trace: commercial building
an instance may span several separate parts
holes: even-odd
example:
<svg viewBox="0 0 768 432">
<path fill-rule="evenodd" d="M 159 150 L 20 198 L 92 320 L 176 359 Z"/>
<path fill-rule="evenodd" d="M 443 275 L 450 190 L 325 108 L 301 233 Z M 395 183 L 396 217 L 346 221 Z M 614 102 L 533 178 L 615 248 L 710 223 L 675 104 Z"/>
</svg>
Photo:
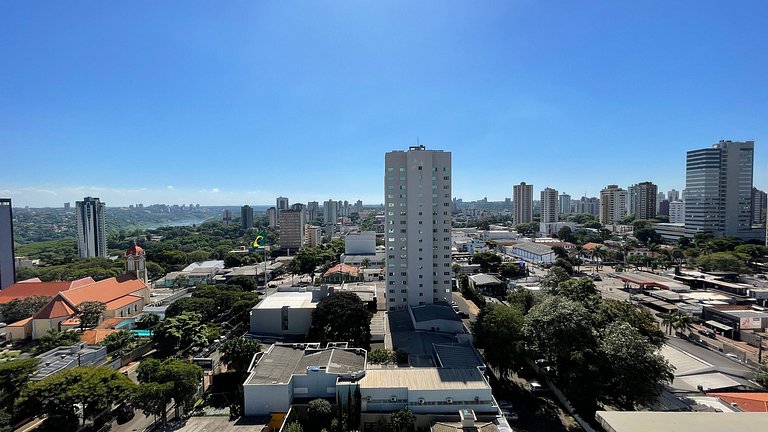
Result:
<svg viewBox="0 0 768 432">
<path fill-rule="evenodd" d="M 636 219 L 650 219 L 656 216 L 657 204 L 657 199 L 658 189 L 656 185 L 650 182 L 643 182 L 629 187 L 627 192 L 629 200 L 629 213 L 635 216 Z"/>
<path fill-rule="evenodd" d="M 87 197 L 82 201 L 77 201 L 76 204 L 78 247 L 78 253 L 81 258 L 98 257 L 107 257 L 107 246 L 105 224 L 105 203 L 102 203 L 99 198 Z"/>
<path fill-rule="evenodd" d="M 560 214 L 566 214 L 571 212 L 571 196 L 564 193 L 559 195 L 558 200 L 558 209 Z"/>
<path fill-rule="evenodd" d="M 241 224 L 241 227 L 245 229 L 249 229 L 253 228 L 253 219 L 254 215 L 253 208 L 248 205 L 241 206 L 241 216 L 240 220 Z"/>
<path fill-rule="evenodd" d="M 303 220 L 303 210 L 283 210 L 279 212 L 280 228 L 280 232 L 279 241 L 280 249 L 298 251 L 303 244 L 304 237 Z"/>
<path fill-rule="evenodd" d="M 311 325 L 312 314 L 320 300 L 328 295 L 328 290 L 325 286 L 318 290 L 281 292 L 277 292 L 265 297 L 262 301 L 252 308 L 250 316 L 250 333 L 259 336 L 267 336 L 281 338 L 296 338 L 301 339 L 306 336 Z"/>
<path fill-rule="evenodd" d="M 616 185 L 608 185 L 605 189 L 601 190 L 600 203 L 600 209 L 599 220 L 602 225 L 610 224 L 618 224 L 626 215 L 626 204 L 627 194 L 626 190 L 620 188 Z"/>
<path fill-rule="evenodd" d="M 558 221 L 559 210 L 558 199 L 558 194 L 557 190 L 548 187 L 541 191 L 541 203 L 540 222 L 545 223 L 553 223 Z"/>
<path fill-rule="evenodd" d="M 428 150 L 423 146 L 412 146 L 406 151 L 396 151 L 385 153 L 385 204 L 386 218 L 385 245 L 387 253 L 387 285 L 390 291 L 387 301 L 390 310 L 440 301 L 448 301 L 451 297 L 451 153 L 439 150 Z"/>
<path fill-rule="evenodd" d="M 376 233 L 372 231 L 365 231 L 363 232 L 348 233 L 344 238 L 345 250 L 345 255 L 372 255 L 376 253 Z"/>
<path fill-rule="evenodd" d="M 522 260 L 536 264 L 550 264 L 554 262 L 556 258 L 556 256 L 552 247 L 542 243 L 520 242 L 510 246 L 503 246 L 504 251 L 508 254 L 514 255 L 522 259 Z"/>
<path fill-rule="evenodd" d="M 522 181 L 521 184 L 513 186 L 513 222 L 516 224 L 532 222 L 533 217 L 533 185 L 529 185 Z"/>
<path fill-rule="evenodd" d="M 682 201 L 672 201 L 669 205 L 669 222 L 675 224 L 685 224 L 685 203 Z"/>
<path fill-rule="evenodd" d="M 30 381 L 38 381 L 61 371 L 72 368 L 83 366 L 96 366 L 103 365 L 106 361 L 107 350 L 106 346 L 91 346 L 83 342 L 70 346 L 63 346 L 54 348 L 37 356 L 38 364 L 38 369 L 35 374 L 30 377 Z"/>
<path fill-rule="evenodd" d="M 732 236 L 743 240 L 763 239 L 764 230 L 752 230 L 752 199 L 754 142 L 721 141 L 711 147 L 687 152 L 686 165 L 685 221 L 687 228 L 702 232 L 709 232 L 717 236 Z"/>
<path fill-rule="evenodd" d="M 5 288 L 15 283 L 15 257 L 14 248 L 13 225 L 12 206 L 11 199 L 0 199 L 0 290 Z"/>
</svg>

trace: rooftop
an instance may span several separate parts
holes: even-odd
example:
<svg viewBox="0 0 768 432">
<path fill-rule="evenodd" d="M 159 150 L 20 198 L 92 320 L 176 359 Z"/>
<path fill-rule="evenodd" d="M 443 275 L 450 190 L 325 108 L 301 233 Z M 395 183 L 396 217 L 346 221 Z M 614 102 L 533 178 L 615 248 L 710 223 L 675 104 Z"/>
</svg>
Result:
<svg viewBox="0 0 768 432">
<path fill-rule="evenodd" d="M 427 305 L 415 306 L 411 308 L 415 321 L 420 322 L 440 319 L 452 321 L 460 321 L 459 317 L 447 303 L 437 303 Z"/>
<path fill-rule="evenodd" d="M 702 412 L 649 412 L 621 411 L 598 411 L 596 415 L 597 420 L 607 432 L 639 432 L 654 431 L 677 432 L 721 432 L 727 430 L 732 430 L 742 432 L 755 432 L 768 430 L 768 415 L 760 413 L 724 413 Z"/>
<path fill-rule="evenodd" d="M 365 369 L 365 356 L 364 351 L 357 351 L 334 348 L 319 350 L 312 350 L 306 349 L 301 345 L 272 345 L 268 352 L 261 356 L 245 384 L 287 384 L 294 375 L 306 375 L 310 369 L 323 370 L 328 373 L 342 375 L 353 373 L 357 374 Z"/>
<path fill-rule="evenodd" d="M 730 404 L 735 404 L 742 410 L 748 412 L 768 412 L 768 393 L 762 392 L 747 392 L 745 393 L 709 393 L 710 396 L 715 396 Z"/>
<path fill-rule="evenodd" d="M 255 309 L 280 309 L 286 306 L 294 308 L 314 308 L 317 306 L 317 302 L 313 302 L 313 296 L 312 292 L 276 292 L 266 297 L 253 308 Z"/>
<path fill-rule="evenodd" d="M 539 255 L 553 253 L 552 247 L 546 244 L 527 242 L 519 242 L 514 245 L 513 248 L 522 250 Z"/>
<path fill-rule="evenodd" d="M 410 390 L 439 390 L 462 389 L 490 389 L 489 385 L 484 379 L 480 371 L 476 368 L 459 369 L 441 368 L 396 368 L 394 369 L 369 369 L 359 383 L 362 388 L 406 388 Z"/>
<path fill-rule="evenodd" d="M 482 273 L 480 274 L 472 275 L 468 276 L 475 284 L 480 286 L 487 285 L 500 285 L 503 283 L 499 279 L 492 275 Z"/>
<path fill-rule="evenodd" d="M 0 291 L 0 304 L 7 303 L 15 299 L 22 299 L 34 296 L 39 296 L 52 297 L 60 292 L 95 282 L 91 277 L 85 278 L 70 282 L 52 282 L 24 281 L 13 284 Z"/>
<path fill-rule="evenodd" d="M 182 270 L 184 272 L 191 272 L 199 268 L 224 268 L 224 260 L 208 260 L 210 261 L 195 262 L 189 265 Z"/>
</svg>

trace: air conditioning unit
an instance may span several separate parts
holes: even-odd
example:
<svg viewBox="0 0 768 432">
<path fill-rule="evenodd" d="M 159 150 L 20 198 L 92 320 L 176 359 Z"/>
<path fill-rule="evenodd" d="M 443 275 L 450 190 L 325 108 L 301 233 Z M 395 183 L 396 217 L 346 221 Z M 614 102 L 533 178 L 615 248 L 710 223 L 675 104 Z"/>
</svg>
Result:
<svg viewBox="0 0 768 432">
<path fill-rule="evenodd" d="M 425 401 L 423 398 L 419 398 L 418 400 L 418 404 L 421 405 L 422 405 L 426 402 Z"/>
<path fill-rule="evenodd" d="M 447 404 L 451 404 L 453 403 L 453 399 L 449 397 L 447 398 L 446 399 Z"/>
<path fill-rule="evenodd" d="M 397 397 L 395 396 L 391 396 L 390 401 L 391 402 L 397 402 Z"/>
</svg>

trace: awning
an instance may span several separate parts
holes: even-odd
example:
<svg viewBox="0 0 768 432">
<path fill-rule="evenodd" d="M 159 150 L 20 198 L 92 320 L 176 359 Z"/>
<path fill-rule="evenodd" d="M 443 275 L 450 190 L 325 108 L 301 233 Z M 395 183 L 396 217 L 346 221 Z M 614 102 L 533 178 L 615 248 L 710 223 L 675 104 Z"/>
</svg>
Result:
<svg viewBox="0 0 768 432">
<path fill-rule="evenodd" d="M 713 320 L 709 320 L 705 322 L 705 324 L 716 328 L 724 331 L 728 331 L 733 330 L 733 328 L 724 324 L 718 322 Z"/>
</svg>

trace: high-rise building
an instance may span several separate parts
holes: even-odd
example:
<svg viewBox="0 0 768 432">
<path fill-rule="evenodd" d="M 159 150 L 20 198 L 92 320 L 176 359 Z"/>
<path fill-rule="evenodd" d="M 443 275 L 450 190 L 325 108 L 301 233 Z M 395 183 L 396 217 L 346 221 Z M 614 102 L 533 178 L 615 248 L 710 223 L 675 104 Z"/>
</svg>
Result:
<svg viewBox="0 0 768 432">
<path fill-rule="evenodd" d="M 685 222 L 685 202 L 677 200 L 669 203 L 669 223 L 684 224 Z"/>
<path fill-rule="evenodd" d="M 317 219 L 319 215 L 319 203 L 316 201 L 311 201 L 307 203 L 306 211 L 307 215 L 307 220 L 309 221 L 313 221 Z"/>
<path fill-rule="evenodd" d="M 12 203 L 10 198 L 0 199 L 0 289 L 3 289 L 15 283 L 15 260 L 13 230 Z"/>
<path fill-rule="evenodd" d="M 572 213 L 582 213 L 594 215 L 598 215 L 600 210 L 600 202 L 599 198 L 595 197 L 590 197 L 582 196 L 580 200 L 576 201 L 572 205 Z"/>
<path fill-rule="evenodd" d="M 276 208 L 275 207 L 271 207 L 267 209 L 267 211 L 268 223 L 270 228 L 276 228 L 278 223 L 278 213 Z"/>
<path fill-rule="evenodd" d="M 309 247 L 316 247 L 321 244 L 322 238 L 322 228 L 318 226 L 309 225 L 305 225 L 305 229 L 304 234 L 305 235 L 304 244 Z"/>
<path fill-rule="evenodd" d="M 533 185 L 529 185 L 523 182 L 521 184 L 513 186 L 513 222 L 516 224 L 532 222 L 533 217 Z"/>
<path fill-rule="evenodd" d="M 278 214 L 283 210 L 288 210 L 289 208 L 289 199 L 285 197 L 278 197 L 276 200 L 276 207 Z"/>
<path fill-rule="evenodd" d="M 324 202 L 323 208 L 324 220 L 325 225 L 335 225 L 337 221 L 338 215 L 337 210 L 337 202 L 332 200 L 328 200 Z"/>
<path fill-rule="evenodd" d="M 226 209 L 223 212 L 222 216 L 222 220 L 224 225 L 227 226 L 231 223 L 232 218 L 232 214 L 230 210 Z"/>
<path fill-rule="evenodd" d="M 428 150 L 423 146 L 412 146 L 406 151 L 393 151 L 385 154 L 385 245 L 387 253 L 387 304 L 390 310 L 442 301 L 451 301 L 451 153 L 439 150 Z"/>
<path fill-rule="evenodd" d="M 658 215 L 669 216 L 670 207 L 670 203 L 666 198 L 659 203 L 659 210 Z"/>
<path fill-rule="evenodd" d="M 608 185 L 605 189 L 601 190 L 600 203 L 600 209 L 599 220 L 602 225 L 612 224 L 618 224 L 626 215 L 626 207 L 627 191 L 617 186 L 619 185 Z"/>
<path fill-rule="evenodd" d="M 241 227 L 245 229 L 249 229 L 253 228 L 253 219 L 254 215 L 253 208 L 248 205 L 241 206 L 241 217 L 240 221 L 241 223 Z"/>
<path fill-rule="evenodd" d="M 667 192 L 667 199 L 670 203 L 675 201 L 679 201 L 681 198 L 680 192 L 674 189 L 673 189 Z"/>
<path fill-rule="evenodd" d="M 643 182 L 629 187 L 627 191 L 628 200 L 631 204 L 629 209 L 629 213 L 634 215 L 636 219 L 650 219 L 656 216 L 657 208 L 657 186 L 650 182 Z"/>
<path fill-rule="evenodd" d="M 83 201 L 77 201 L 76 205 L 78 244 L 78 253 L 81 258 L 96 257 L 107 257 L 107 246 L 105 224 L 105 203 L 100 202 L 99 198 L 85 197 Z"/>
<path fill-rule="evenodd" d="M 766 223 L 766 205 L 768 198 L 766 193 L 754 187 L 752 189 L 752 225 L 761 225 Z"/>
<path fill-rule="evenodd" d="M 559 208 L 558 205 L 558 191 L 548 187 L 540 192 L 541 200 L 540 223 L 553 223 L 558 221 Z"/>
<path fill-rule="evenodd" d="M 362 213 L 363 209 L 363 203 L 361 200 L 357 200 L 354 206 L 354 211 L 359 214 L 358 215 Z"/>
<path fill-rule="evenodd" d="M 565 193 L 559 195 L 558 200 L 559 213 L 564 214 L 571 213 L 571 196 Z"/>
<path fill-rule="evenodd" d="M 279 212 L 280 229 L 279 244 L 281 250 L 298 251 L 302 245 L 304 240 L 303 215 L 303 210 L 283 210 Z"/>
<path fill-rule="evenodd" d="M 717 236 L 730 236 L 745 240 L 762 238 L 765 233 L 761 230 L 751 230 L 754 145 L 753 141 L 739 142 L 722 140 L 711 147 L 687 152 L 686 165 L 685 218 L 686 229 L 702 232 L 709 232 Z"/>
<path fill-rule="evenodd" d="M 71 203 L 69 202 L 65 202 L 64 205 L 64 210 L 67 211 L 71 210 Z"/>
<path fill-rule="evenodd" d="M 662 192 L 657 192 L 656 203 L 656 213 L 658 213 L 660 208 L 660 204 L 665 198 L 665 194 Z"/>
</svg>

